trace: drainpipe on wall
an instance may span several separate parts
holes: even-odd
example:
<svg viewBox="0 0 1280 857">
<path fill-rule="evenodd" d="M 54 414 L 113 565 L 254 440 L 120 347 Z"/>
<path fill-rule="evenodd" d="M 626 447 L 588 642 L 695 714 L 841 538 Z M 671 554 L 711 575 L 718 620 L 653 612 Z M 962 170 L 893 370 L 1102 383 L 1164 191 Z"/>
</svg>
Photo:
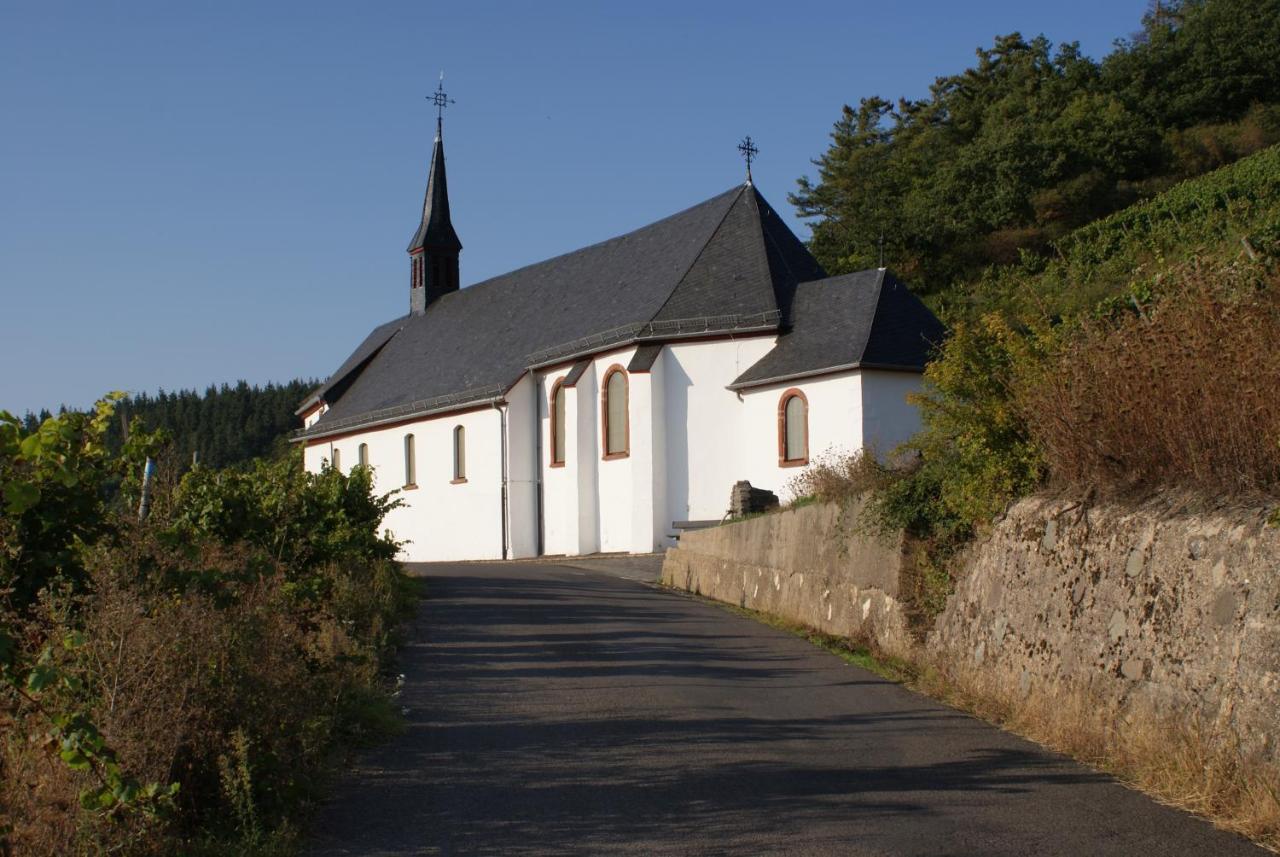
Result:
<svg viewBox="0 0 1280 857">
<path fill-rule="evenodd" d="M 506 403 L 494 402 L 494 406 L 497 410 L 500 418 L 501 454 L 501 489 L 500 506 L 502 549 L 502 559 L 506 560 L 508 556 L 508 462 L 507 445 L 508 439 Z"/>
</svg>

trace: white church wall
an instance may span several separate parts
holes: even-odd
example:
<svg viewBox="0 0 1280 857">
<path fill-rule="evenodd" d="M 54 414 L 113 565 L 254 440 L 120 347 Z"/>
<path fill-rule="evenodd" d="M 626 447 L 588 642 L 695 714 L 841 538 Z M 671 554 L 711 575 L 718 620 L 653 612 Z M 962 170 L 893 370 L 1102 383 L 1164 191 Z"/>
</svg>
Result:
<svg viewBox="0 0 1280 857">
<path fill-rule="evenodd" d="M 578 400 L 575 388 L 566 388 L 565 421 L 566 425 L 565 460 L 563 465 L 552 466 L 551 446 L 552 442 L 551 419 L 551 392 L 556 383 L 564 379 L 568 370 L 564 369 L 548 373 L 540 378 L 538 400 L 541 428 L 540 455 L 543 501 L 544 552 L 548 554 L 574 554 L 578 552 L 578 432 L 569 428 L 577 424 Z"/>
<path fill-rule="evenodd" d="M 801 471 L 800 467 L 779 465 L 778 410 L 782 395 L 790 389 L 799 389 L 808 401 L 808 443 L 809 461 L 828 453 L 848 453 L 861 449 L 863 420 L 861 372 L 851 371 L 836 374 L 759 387 L 744 391 L 744 434 L 748 454 L 743 457 L 750 473 L 737 478 L 748 478 L 754 486 L 775 491 L 783 502 L 792 498 L 787 484 Z"/>
<path fill-rule="evenodd" d="M 580 426 L 583 435 L 594 435 L 593 451 L 590 456 L 596 469 L 595 492 L 597 500 L 594 504 L 584 503 L 584 508 L 596 508 L 598 541 L 595 549 L 604 552 L 631 552 L 635 549 L 632 537 L 632 506 L 637 501 L 633 494 L 633 486 L 637 489 L 649 487 L 634 484 L 632 476 L 633 466 L 631 455 L 605 460 L 601 393 L 605 376 L 613 366 L 626 367 L 635 349 L 629 349 L 596 358 L 583 377 L 591 376 L 595 393 L 590 399 L 592 419 Z M 638 404 L 636 397 L 636 378 L 628 372 L 628 419 L 631 443 L 648 443 L 649 432 L 643 428 L 646 404 Z M 641 389 L 647 393 L 648 387 L 646 382 Z"/>
<path fill-rule="evenodd" d="M 597 356 L 566 395 L 565 465 L 551 468 L 550 392 L 556 381 L 567 376 L 568 366 L 539 376 L 526 375 L 507 393 L 508 541 L 510 557 L 535 556 L 539 547 L 538 479 L 541 472 L 543 553 L 646 552 L 667 545 L 672 519 L 714 519 L 724 515 L 731 486 L 741 478 L 790 500 L 787 484 L 801 469 L 778 464 L 778 407 L 784 391 L 798 388 L 808 400 L 808 459 L 856 450 L 868 442 L 885 455 L 920 428 L 919 412 L 906 397 L 922 388 L 922 377 L 912 372 L 854 371 L 734 392 L 724 387 L 774 345 L 772 336 L 668 344 L 648 372 L 628 373 L 629 454 L 605 460 L 601 392 L 608 369 L 629 364 L 634 347 Z M 496 559 L 502 556 L 502 485 L 501 422 L 497 408 L 484 408 L 317 442 L 304 449 L 305 467 L 315 472 L 338 451 L 344 473 L 359 462 L 359 444 L 367 444 L 379 494 L 404 487 L 404 435 L 415 435 L 417 487 L 400 492 L 404 506 L 389 513 L 386 524 L 396 538 L 409 541 L 401 555 L 406 560 Z M 453 428 L 459 424 L 466 429 L 467 479 L 453 484 Z"/>
<path fill-rule="evenodd" d="M 316 473 L 320 472 L 324 463 L 330 460 L 330 447 L 327 445 L 316 444 L 314 445 L 307 445 L 304 449 L 303 457 L 305 470 L 309 472 Z"/>
<path fill-rule="evenodd" d="M 537 471 L 539 459 L 535 425 L 538 403 L 538 388 L 531 376 L 526 373 L 507 394 L 508 494 L 509 557 L 514 558 L 536 557 L 538 548 L 537 515 Z"/>
<path fill-rule="evenodd" d="M 863 406 L 863 440 L 882 458 L 888 457 L 896 447 L 905 442 L 921 428 L 920 408 L 907 400 L 910 394 L 921 392 L 924 388 L 923 375 L 912 372 L 894 372 L 878 370 L 864 370 L 862 374 Z"/>
<path fill-rule="evenodd" d="M 649 532 L 647 544 L 636 550 L 649 551 L 667 546 L 672 519 L 669 512 L 668 481 L 668 455 L 667 446 L 668 428 L 666 410 L 666 379 L 669 351 L 665 347 L 659 354 L 650 371 L 650 395 L 651 401 L 650 428 L 652 439 L 651 493 L 652 501 L 649 519 Z"/>
<path fill-rule="evenodd" d="M 632 488 L 628 490 L 630 519 L 625 550 L 634 553 L 652 552 L 656 543 L 654 524 L 656 483 L 655 474 L 659 462 L 655 460 L 655 446 L 660 446 L 664 426 L 655 425 L 655 410 L 662 410 L 659 403 L 655 408 L 655 399 L 661 398 L 652 394 L 656 385 L 660 391 L 661 376 L 655 379 L 652 371 L 629 373 L 629 466 Z M 606 467 L 613 462 L 604 462 Z"/>
<path fill-rule="evenodd" d="M 320 418 L 328 409 L 327 405 L 322 403 L 312 409 L 303 415 L 303 424 L 304 428 L 309 428 L 317 422 Z"/>
<path fill-rule="evenodd" d="M 663 545 L 673 520 L 719 519 L 727 509 L 731 486 L 754 471 L 749 463 L 760 456 L 759 450 L 748 441 L 747 411 L 743 399 L 725 387 L 772 348 L 776 337 L 760 336 L 747 338 L 673 343 L 665 348 L 662 358 L 663 414 L 666 469 L 666 505 L 660 529 Z"/>
<path fill-rule="evenodd" d="M 595 553 L 600 550 L 600 499 L 598 477 L 600 464 L 601 444 L 598 404 L 599 390 L 595 372 L 589 370 L 584 372 L 573 389 L 570 398 L 577 406 L 571 417 L 566 417 L 566 427 L 574 441 L 572 459 L 575 464 L 575 491 L 574 508 L 576 512 L 576 540 L 570 552 L 581 554 Z"/>
<path fill-rule="evenodd" d="M 358 446 L 368 444 L 369 463 L 374 472 L 374 490 L 381 494 L 398 489 L 403 505 L 389 513 L 384 524 L 396 539 L 407 541 L 399 557 L 406 561 L 421 561 L 502 558 L 500 419 L 497 409 L 487 408 L 402 424 L 321 441 L 308 447 L 304 456 L 308 470 L 319 470 L 322 461 L 332 461 L 333 451 L 338 450 L 341 471 L 347 472 L 358 463 Z M 453 428 L 463 425 L 466 438 L 466 481 L 453 484 Z M 415 435 L 416 488 L 405 488 L 404 437 L 409 434 Z"/>
</svg>

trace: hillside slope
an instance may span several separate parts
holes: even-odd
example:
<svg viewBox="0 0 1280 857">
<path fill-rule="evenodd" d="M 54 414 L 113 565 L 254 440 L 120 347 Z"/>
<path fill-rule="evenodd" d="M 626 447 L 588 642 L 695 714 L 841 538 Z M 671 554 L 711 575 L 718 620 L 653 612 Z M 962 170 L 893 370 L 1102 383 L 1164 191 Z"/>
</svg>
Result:
<svg viewBox="0 0 1280 857">
<path fill-rule="evenodd" d="M 1024 252 L 1019 263 L 989 268 L 981 277 L 961 285 L 953 294 L 937 296 L 934 307 L 950 320 L 971 319 L 993 310 L 1018 318 L 1071 315 L 1094 307 L 1100 301 L 1143 285 L 1172 265 L 1194 257 L 1226 261 L 1242 254 L 1256 257 L 1280 253 L 1280 144 L 1214 171 L 1182 182 L 1150 200 L 1085 225 L 1055 242 L 1046 254 Z"/>
</svg>

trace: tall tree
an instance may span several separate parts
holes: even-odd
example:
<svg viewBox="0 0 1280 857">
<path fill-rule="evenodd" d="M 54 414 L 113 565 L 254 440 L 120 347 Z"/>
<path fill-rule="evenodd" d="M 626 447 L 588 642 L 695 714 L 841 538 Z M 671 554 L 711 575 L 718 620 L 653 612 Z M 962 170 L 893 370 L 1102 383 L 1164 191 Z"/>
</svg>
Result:
<svg viewBox="0 0 1280 857">
<path fill-rule="evenodd" d="M 946 291 L 952 282 L 990 264 L 1012 261 L 1025 249 L 1038 250 L 1071 229 L 1165 187 L 1172 179 L 1208 169 L 1280 139 L 1280 110 L 1257 113 L 1257 103 L 1280 103 L 1280 0 L 1245 5 L 1244 0 L 1183 0 L 1147 17 L 1142 34 L 1122 43 L 1101 64 L 1083 55 L 1077 43 L 1054 45 L 1043 36 L 1027 40 L 1017 33 L 997 37 L 991 47 L 978 49 L 975 66 L 935 80 L 926 99 L 891 103 L 878 96 L 863 97 L 856 109 L 845 105 L 833 129 L 830 147 L 816 160 L 817 182 L 801 178 L 791 199 L 801 216 L 815 218 L 811 248 L 829 271 L 843 272 L 877 265 L 882 237 L 887 262 L 926 293 Z M 1225 122 L 1247 123 L 1249 128 L 1203 129 L 1186 139 L 1188 123 Z M 1214 72 L 1215 57 L 1225 50 L 1234 57 Z"/>
</svg>

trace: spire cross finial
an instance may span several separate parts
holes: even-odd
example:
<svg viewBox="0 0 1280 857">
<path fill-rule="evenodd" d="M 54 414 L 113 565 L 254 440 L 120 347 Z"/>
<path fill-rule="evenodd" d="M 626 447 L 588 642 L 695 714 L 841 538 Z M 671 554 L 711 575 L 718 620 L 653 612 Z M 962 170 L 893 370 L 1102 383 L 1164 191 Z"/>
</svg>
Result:
<svg viewBox="0 0 1280 857">
<path fill-rule="evenodd" d="M 749 134 L 738 144 L 737 149 L 744 158 L 746 162 L 747 170 L 747 181 L 749 185 L 752 181 L 751 165 L 759 151 Z"/>
<path fill-rule="evenodd" d="M 441 71 L 438 85 L 436 91 L 427 97 L 437 109 L 437 116 L 438 136 L 442 125 L 442 118 L 444 109 L 449 105 L 456 103 L 454 100 L 448 97 L 443 89 L 444 72 Z"/>
</svg>

